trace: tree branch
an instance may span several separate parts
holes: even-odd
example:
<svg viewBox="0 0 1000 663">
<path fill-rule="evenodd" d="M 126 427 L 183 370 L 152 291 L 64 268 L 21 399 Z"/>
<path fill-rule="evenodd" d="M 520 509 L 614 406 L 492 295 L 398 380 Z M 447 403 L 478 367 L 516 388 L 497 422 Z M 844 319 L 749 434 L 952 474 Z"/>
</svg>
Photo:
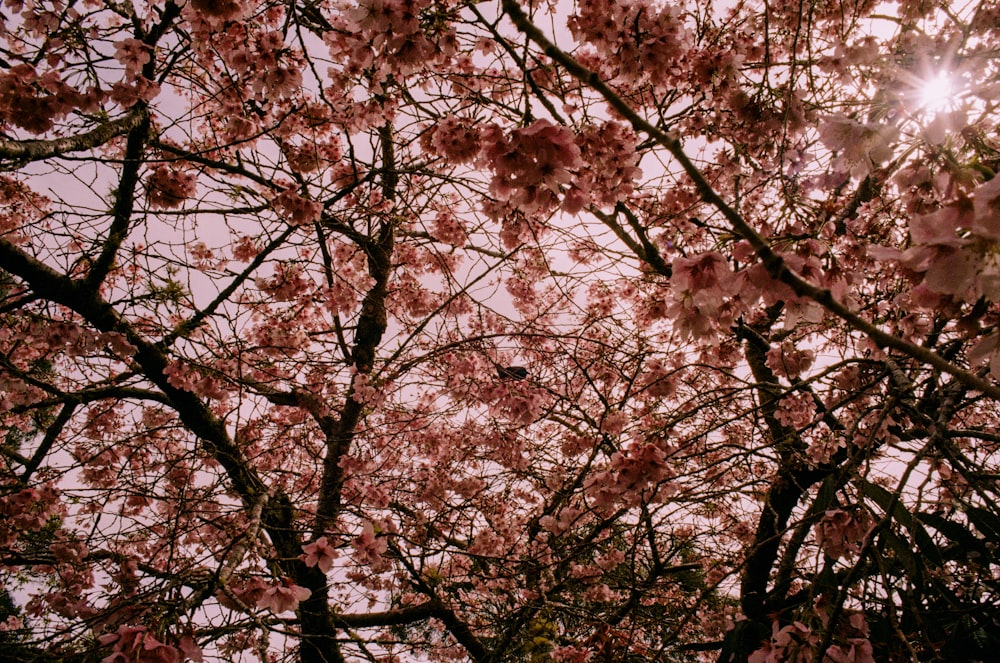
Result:
<svg viewBox="0 0 1000 663">
<path fill-rule="evenodd" d="M 118 251 L 128 234 L 134 208 L 135 191 L 138 184 L 138 177 L 142 162 L 141 158 L 148 136 L 150 124 L 148 113 L 141 110 L 142 120 L 129 132 L 125 152 L 123 165 L 115 198 L 112 223 L 100 254 L 91 267 L 86 277 L 87 283 L 91 288 L 101 283 L 114 266 Z"/>
<path fill-rule="evenodd" d="M 146 107 L 135 107 L 122 117 L 102 124 L 85 133 L 49 140 L 13 140 L 0 137 L 0 170 L 11 171 L 20 169 L 27 163 L 42 160 L 69 153 L 88 150 L 101 146 L 117 136 L 127 134 L 137 128 L 149 118 Z"/>
</svg>

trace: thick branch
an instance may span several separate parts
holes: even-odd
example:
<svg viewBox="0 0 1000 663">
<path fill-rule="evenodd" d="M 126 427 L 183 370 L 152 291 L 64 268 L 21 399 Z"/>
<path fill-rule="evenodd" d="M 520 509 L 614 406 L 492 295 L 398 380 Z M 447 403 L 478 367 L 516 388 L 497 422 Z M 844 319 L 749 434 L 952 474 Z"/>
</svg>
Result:
<svg viewBox="0 0 1000 663">
<path fill-rule="evenodd" d="M 148 114 L 141 110 L 141 121 L 129 132 L 126 146 L 123 165 L 115 198 L 112 223 L 100 255 L 93 264 L 86 278 L 88 285 L 93 287 L 101 283 L 113 267 L 120 248 L 127 236 L 133 215 L 135 191 L 138 184 L 138 177 L 142 162 L 141 158 L 148 136 L 150 124 Z"/>
<path fill-rule="evenodd" d="M 63 406 L 53 422 L 47 427 L 44 437 L 30 460 L 25 466 L 21 479 L 22 483 L 27 484 L 34 473 L 40 466 L 71 417 L 77 406 L 75 402 L 67 402 Z"/>
<path fill-rule="evenodd" d="M 25 163 L 42 160 L 69 153 L 88 150 L 101 146 L 116 137 L 133 131 L 149 118 L 145 107 L 136 107 L 122 117 L 102 124 L 86 133 L 49 140 L 27 140 L 19 141 L 0 137 L 0 160 L 14 162 L 0 165 L 0 170 L 9 171 L 20 169 Z"/>
<path fill-rule="evenodd" d="M 380 612 L 353 614 L 339 614 L 334 616 L 334 623 L 340 628 L 348 629 L 359 628 L 370 628 L 401 625 L 413 623 L 439 617 L 443 614 L 444 608 L 435 599 L 421 604 L 404 608 Z"/>
<path fill-rule="evenodd" d="M 317 509 L 315 535 L 320 536 L 337 520 L 341 506 L 341 494 L 344 478 L 340 460 L 348 453 L 363 411 L 363 404 L 356 399 L 355 382 L 362 376 L 367 376 L 373 370 L 375 354 L 387 326 L 387 314 L 385 304 L 392 265 L 391 260 L 395 240 L 396 224 L 393 219 L 386 219 L 375 238 L 361 243 L 368 256 L 368 269 L 374 283 L 363 299 L 352 348 L 352 358 L 357 372 L 347 395 L 338 421 L 327 420 L 324 430 L 327 440 L 327 451 L 324 461 L 323 479 Z M 398 177 L 395 167 L 392 128 L 387 123 L 380 132 L 382 155 L 382 194 L 387 201 L 395 200 Z"/>
</svg>

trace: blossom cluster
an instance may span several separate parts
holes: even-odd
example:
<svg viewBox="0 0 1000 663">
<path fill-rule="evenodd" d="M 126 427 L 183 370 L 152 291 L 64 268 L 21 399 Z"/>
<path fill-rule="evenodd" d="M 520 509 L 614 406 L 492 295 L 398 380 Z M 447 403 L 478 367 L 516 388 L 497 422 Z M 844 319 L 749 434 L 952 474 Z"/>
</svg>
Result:
<svg viewBox="0 0 1000 663">
<path fill-rule="evenodd" d="M 811 350 L 799 350 L 790 341 L 783 341 L 780 346 L 773 348 L 767 353 L 766 360 L 767 366 L 778 376 L 788 378 L 795 378 L 799 376 L 811 366 L 815 360 L 815 353 Z"/>
<path fill-rule="evenodd" d="M 575 213 L 584 202 L 591 202 L 604 207 L 612 207 L 632 194 L 634 182 L 642 174 L 638 165 L 637 136 L 625 125 L 616 121 L 608 121 L 599 125 L 588 127 L 577 135 L 576 142 L 581 151 L 582 165 L 570 191 L 566 195 L 564 207 L 568 213 Z"/>
<path fill-rule="evenodd" d="M 368 67 L 378 61 L 378 68 L 386 75 L 391 74 L 407 75 L 435 61 L 438 57 L 455 51 L 455 43 L 449 30 L 432 41 L 428 32 L 421 24 L 421 14 L 431 6 L 430 0 L 362 0 L 357 7 L 346 12 L 346 35 L 328 35 L 335 49 L 349 55 L 349 59 L 355 61 L 347 66 Z"/>
<path fill-rule="evenodd" d="M 828 117 L 820 124 L 819 134 L 824 145 L 837 154 L 834 165 L 856 177 L 863 178 L 893 155 L 892 145 L 898 134 L 898 128 L 889 123 L 865 123 L 846 116 L 834 115 Z"/>
<path fill-rule="evenodd" d="M 103 659 L 101 663 L 129 663 L 133 661 L 141 661 L 151 663 L 180 663 L 185 660 L 202 661 L 203 657 L 201 650 L 190 635 L 183 635 L 177 639 L 176 646 L 164 643 L 145 626 L 128 624 L 123 624 L 114 632 L 100 636 L 99 640 L 102 645 L 111 645 L 112 653 Z"/>
<path fill-rule="evenodd" d="M 52 518 L 62 514 L 64 507 L 60 499 L 60 492 L 49 484 L 15 490 L 5 490 L 3 495 L 0 495 L 0 546 L 9 547 L 22 535 L 29 532 L 36 532 L 44 528 Z"/>
<path fill-rule="evenodd" d="M 313 223 L 319 219 L 323 210 L 322 203 L 306 198 L 293 188 L 287 188 L 276 196 L 272 203 L 275 209 L 292 225 L 304 225 Z"/>
<path fill-rule="evenodd" d="M 784 663 L 794 661 L 806 662 L 816 660 L 817 651 L 822 641 L 821 635 L 805 624 L 798 621 L 783 626 L 776 620 L 773 625 L 773 635 L 768 643 L 749 656 L 748 663 Z M 874 663 L 872 645 L 866 638 L 851 638 L 846 649 L 840 645 L 829 646 L 822 660 L 834 663 Z"/>
<path fill-rule="evenodd" d="M 812 423 L 815 417 L 815 404 L 810 393 L 796 392 L 783 397 L 779 402 L 775 412 L 775 417 L 782 425 L 797 429 L 803 428 Z"/>
<path fill-rule="evenodd" d="M 139 40 L 134 38 L 129 38 L 120 41 L 115 44 L 115 53 L 114 57 L 126 67 L 126 78 L 133 78 L 138 77 L 143 67 L 151 61 L 152 57 L 151 50 L 146 44 Z"/>
<path fill-rule="evenodd" d="M 593 498 L 597 507 L 606 509 L 611 508 L 620 503 L 633 504 L 650 497 L 648 493 L 649 489 L 662 481 L 669 479 L 672 475 L 664 449 L 653 443 L 637 443 L 613 454 L 608 469 L 593 473 L 587 480 L 586 489 Z"/>
<path fill-rule="evenodd" d="M 194 174 L 176 167 L 162 164 L 153 169 L 146 179 L 147 198 L 151 207 L 155 209 L 170 209 L 180 207 L 185 201 L 193 196 L 197 189 L 197 182 Z"/>
<path fill-rule="evenodd" d="M 29 64 L 17 64 L 0 73 L 0 121 L 37 134 L 46 132 L 52 129 L 56 120 L 67 115 L 75 109 L 91 110 L 95 107 L 100 95 L 96 92 L 82 93 L 62 80 L 58 74 L 52 71 L 39 74 L 35 67 Z"/>
<path fill-rule="evenodd" d="M 545 119 L 540 119 L 527 126 L 505 133 L 495 123 L 485 126 L 480 135 L 482 146 L 481 158 L 494 172 L 489 191 L 496 197 L 527 213 L 546 212 L 555 207 L 562 189 L 573 181 L 573 172 L 583 164 L 579 147 L 576 143 L 572 132 Z"/>
<path fill-rule="evenodd" d="M 727 326 L 733 322 L 734 315 L 727 303 L 728 299 L 739 291 L 740 283 L 729 267 L 723 254 L 713 251 L 688 258 L 678 257 L 674 259 L 672 281 L 674 297 L 669 313 L 678 321 L 682 335 L 698 338 L 712 338 L 716 335 L 718 326 Z"/>
<path fill-rule="evenodd" d="M 816 527 L 817 543 L 821 546 L 826 554 L 835 559 L 845 558 L 850 560 L 859 553 L 866 538 L 872 527 L 870 519 L 860 512 L 849 512 L 841 509 L 827 510 Z"/>
<path fill-rule="evenodd" d="M 427 152 L 441 156 L 454 164 L 468 163 L 474 160 L 479 153 L 481 147 L 479 133 L 474 121 L 462 118 L 449 114 L 439 120 L 421 136 L 421 146 Z"/>
<path fill-rule="evenodd" d="M 576 3 L 577 12 L 567 21 L 575 38 L 594 47 L 608 69 L 607 75 L 628 83 L 634 84 L 649 81 L 659 88 L 668 87 L 670 74 L 679 71 L 679 64 L 693 44 L 692 34 L 686 26 L 681 8 L 676 4 L 657 5 L 641 0 L 618 2 L 610 0 L 581 0 Z"/>
</svg>

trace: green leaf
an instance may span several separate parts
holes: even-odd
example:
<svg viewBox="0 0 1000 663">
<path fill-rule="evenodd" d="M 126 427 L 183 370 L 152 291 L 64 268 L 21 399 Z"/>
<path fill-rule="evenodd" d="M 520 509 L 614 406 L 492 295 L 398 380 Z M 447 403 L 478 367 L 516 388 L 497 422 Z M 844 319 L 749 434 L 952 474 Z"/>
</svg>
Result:
<svg viewBox="0 0 1000 663">
<path fill-rule="evenodd" d="M 982 561 L 987 562 L 992 558 L 992 554 L 985 544 L 985 539 L 979 537 L 964 524 L 944 517 L 935 513 L 922 513 L 918 516 L 922 522 L 938 531 L 957 545 L 962 557 L 967 557 L 969 552 L 977 552 L 981 557 Z M 955 559 L 956 555 L 946 555 L 946 558 Z"/>
<path fill-rule="evenodd" d="M 866 482 L 862 484 L 862 492 L 877 504 L 885 514 L 905 528 L 920 552 L 932 566 L 937 566 L 943 565 L 944 559 L 939 548 L 922 524 L 895 495 L 884 488 L 873 483 Z"/>
</svg>

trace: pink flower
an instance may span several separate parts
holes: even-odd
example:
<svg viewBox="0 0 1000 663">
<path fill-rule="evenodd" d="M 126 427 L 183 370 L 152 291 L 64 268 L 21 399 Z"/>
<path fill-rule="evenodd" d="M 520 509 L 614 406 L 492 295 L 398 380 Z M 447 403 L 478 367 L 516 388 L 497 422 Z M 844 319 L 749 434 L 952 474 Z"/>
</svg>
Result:
<svg viewBox="0 0 1000 663">
<path fill-rule="evenodd" d="M 56 118 L 66 115 L 75 107 L 86 104 L 85 96 L 66 84 L 54 73 L 39 75 L 30 64 L 16 64 L 5 73 L 0 73 L 0 120 L 8 122 L 34 133 L 42 133 L 52 129 Z"/>
<path fill-rule="evenodd" d="M 133 78 L 139 75 L 144 65 L 150 62 L 151 58 L 150 48 L 144 43 L 138 39 L 130 38 L 115 43 L 116 48 L 114 57 L 126 66 L 126 77 Z"/>
<path fill-rule="evenodd" d="M 128 84 L 120 82 L 114 82 L 108 96 L 117 104 L 123 108 L 129 108 L 141 100 L 148 102 L 158 96 L 161 90 L 160 85 L 154 81 L 149 80 L 140 76 L 135 79 L 133 83 Z"/>
<path fill-rule="evenodd" d="M 293 189 L 289 188 L 276 196 L 273 202 L 275 210 L 281 212 L 291 225 L 304 225 L 312 223 L 320 219 L 323 209 L 323 205 L 316 201 L 306 199 Z"/>
<path fill-rule="evenodd" d="M 191 0 L 190 6 L 195 10 L 211 17 L 226 20 L 236 20 L 242 17 L 245 10 L 244 3 L 234 0 Z"/>
<path fill-rule="evenodd" d="M 85 543 L 81 541 L 63 541 L 50 544 L 49 548 L 56 560 L 62 563 L 75 564 L 82 562 L 86 557 L 89 551 Z"/>
<path fill-rule="evenodd" d="M 994 177 L 974 190 L 972 196 L 973 202 L 974 218 L 971 229 L 973 233 L 980 237 L 996 241 L 1000 239 L 1000 178 Z"/>
<path fill-rule="evenodd" d="M 257 602 L 257 608 L 270 609 L 277 614 L 287 611 L 292 611 L 296 610 L 300 602 L 310 597 L 312 591 L 296 585 L 286 580 L 283 584 L 275 585 L 267 589 Z"/>
<path fill-rule="evenodd" d="M 813 422 L 815 415 L 815 404 L 812 399 L 811 395 L 803 393 L 795 393 L 784 397 L 780 400 L 774 416 L 782 425 L 797 429 L 803 428 Z"/>
<path fill-rule="evenodd" d="M 100 636 L 99 641 L 105 645 L 114 643 L 112 654 L 102 659 L 102 663 L 129 663 L 133 661 L 141 661 L 145 663 L 181 663 L 181 653 L 176 649 L 159 641 L 143 626 L 121 625 L 116 633 Z"/>
<path fill-rule="evenodd" d="M 783 377 L 796 377 L 809 368 L 815 359 L 815 353 L 810 350 L 799 350 L 790 342 L 786 341 L 776 348 L 772 348 L 767 354 L 767 366 L 777 375 Z"/>
<path fill-rule="evenodd" d="M 387 543 L 385 539 L 377 536 L 374 529 L 374 525 L 370 522 L 365 522 L 361 535 L 355 538 L 352 543 L 355 549 L 355 559 L 364 564 L 377 565 L 381 562 L 381 556 L 387 549 Z"/>
<path fill-rule="evenodd" d="M 307 544 L 303 546 L 303 560 L 307 567 L 317 566 L 324 573 L 329 572 L 333 565 L 333 561 L 337 558 L 338 554 L 337 550 L 329 543 L 328 538 L 324 536 L 311 543 Z"/>
<path fill-rule="evenodd" d="M 629 196 L 633 190 L 633 181 L 642 174 L 638 166 L 637 137 L 627 126 L 615 121 L 609 121 L 597 127 L 590 127 L 576 139 L 587 166 L 582 168 L 571 193 L 567 195 L 567 201 L 573 202 L 572 195 L 581 199 L 588 198 L 601 205 L 610 207 Z"/>
<path fill-rule="evenodd" d="M 864 540 L 871 528 L 867 518 L 860 514 L 852 514 L 840 509 L 826 511 L 816 528 L 817 543 L 821 546 L 827 555 L 835 559 L 844 558 L 850 559 L 860 552 Z"/>
<path fill-rule="evenodd" d="M 712 338 L 716 335 L 718 326 L 728 326 L 734 315 L 727 304 L 727 299 L 739 291 L 740 283 L 720 253 L 713 251 L 687 258 L 680 257 L 674 258 L 672 281 L 675 301 L 669 312 L 674 316 L 684 337 L 690 336 Z"/>
<path fill-rule="evenodd" d="M 14 631 L 22 629 L 25 626 L 22 618 L 11 615 L 6 618 L 3 622 L 0 622 L 0 633 L 8 631 Z"/>
<path fill-rule="evenodd" d="M 842 115 L 831 115 L 819 127 L 819 136 L 824 145 L 831 150 L 839 153 L 837 159 L 845 170 L 858 177 L 863 177 L 872 171 L 876 166 L 892 157 L 892 145 L 898 134 L 898 130 L 894 125 L 878 123 L 863 123 Z"/>
<path fill-rule="evenodd" d="M 195 175 L 160 164 L 146 179 L 147 195 L 150 206 L 154 208 L 167 209 L 180 207 L 184 201 L 194 195 L 197 189 Z"/>
<path fill-rule="evenodd" d="M 480 141 L 479 134 L 472 121 L 461 119 L 453 115 L 446 115 L 437 122 L 422 138 L 422 146 L 427 151 L 444 157 L 453 163 L 459 164 L 473 161 L 480 149 Z"/>
<path fill-rule="evenodd" d="M 464 222 L 454 214 L 449 211 L 441 211 L 435 217 L 430 232 L 431 235 L 436 239 L 451 246 L 460 247 L 464 246 L 468 239 Z"/>
<path fill-rule="evenodd" d="M 873 652 L 873 648 L 869 640 L 862 638 L 848 638 L 846 649 L 843 645 L 832 645 L 826 652 L 824 661 L 828 659 L 834 663 L 874 663 Z"/>
<path fill-rule="evenodd" d="M 204 660 L 202 650 L 191 635 L 185 634 L 178 639 L 178 646 L 183 655 L 186 660 L 194 661 L 200 663 Z"/>
<path fill-rule="evenodd" d="M 298 67 L 293 65 L 271 66 L 259 74 L 254 81 L 255 92 L 262 93 L 269 98 L 275 98 L 279 97 L 290 98 L 299 90 L 302 84 L 302 74 Z"/>
<path fill-rule="evenodd" d="M 526 212 L 545 211 L 553 206 L 562 187 L 571 183 L 573 176 L 572 172 L 583 165 L 579 147 L 575 144 L 572 132 L 567 128 L 555 125 L 545 119 L 539 119 L 527 127 L 516 129 L 506 136 L 494 125 L 486 126 L 480 136 L 483 144 L 482 157 L 485 164 L 492 168 L 495 174 L 490 186 L 491 193 L 500 199 L 509 201 Z"/>
</svg>

